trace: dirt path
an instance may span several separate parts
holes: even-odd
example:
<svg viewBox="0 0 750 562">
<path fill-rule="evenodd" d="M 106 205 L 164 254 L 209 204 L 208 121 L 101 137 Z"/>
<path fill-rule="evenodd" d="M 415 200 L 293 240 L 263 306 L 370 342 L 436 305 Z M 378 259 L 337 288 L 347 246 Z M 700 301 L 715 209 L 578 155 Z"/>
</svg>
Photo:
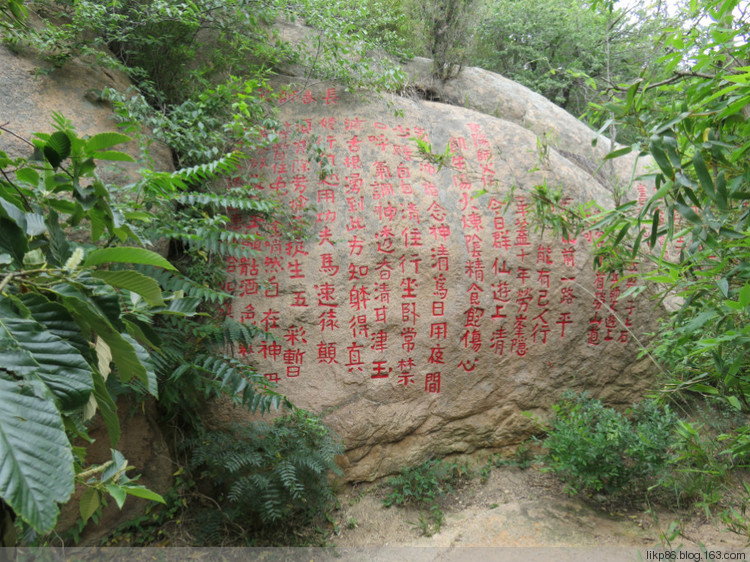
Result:
<svg viewBox="0 0 750 562">
<path fill-rule="evenodd" d="M 496 547 L 500 546 L 547 547 L 582 546 L 651 548 L 658 547 L 697 549 L 702 544 L 709 548 L 736 549 L 746 547 L 748 539 L 726 530 L 719 521 L 709 521 L 700 514 L 643 511 L 611 514 L 601 507 L 564 494 L 558 480 L 533 468 L 523 470 L 508 467 L 494 470 L 484 484 L 477 477 L 446 502 L 442 510 L 446 518 L 439 531 L 431 536 L 423 535 L 420 528 L 420 511 L 412 507 L 383 507 L 381 500 L 387 492 L 378 486 L 363 486 L 347 488 L 340 494 L 341 509 L 335 513 L 339 532 L 331 536 L 330 543 L 342 547 L 387 546 L 452 547 Z M 667 542 L 672 524 L 678 524 L 682 533 Z"/>
</svg>

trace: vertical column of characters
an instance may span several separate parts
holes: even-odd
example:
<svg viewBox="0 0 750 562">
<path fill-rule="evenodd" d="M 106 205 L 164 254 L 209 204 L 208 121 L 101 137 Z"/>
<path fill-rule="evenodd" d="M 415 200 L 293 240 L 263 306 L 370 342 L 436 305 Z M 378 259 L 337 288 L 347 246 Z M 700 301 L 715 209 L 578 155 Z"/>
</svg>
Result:
<svg viewBox="0 0 750 562">
<path fill-rule="evenodd" d="M 363 138 L 362 138 L 365 122 L 358 118 L 344 118 L 343 163 L 346 170 L 343 185 L 343 192 L 346 204 L 344 219 L 348 236 L 346 250 L 348 256 L 362 253 L 362 239 L 357 235 L 365 226 L 363 221 L 364 203 L 364 190 L 363 167 L 361 159 Z M 332 306 L 327 312 L 327 317 L 335 323 L 335 328 L 345 333 L 352 331 L 352 343 L 346 347 L 343 362 L 350 374 L 364 374 L 365 365 L 362 355 L 365 343 L 357 340 L 356 316 L 347 324 L 344 318 L 339 325 L 338 311 Z M 334 277 L 344 275 L 348 283 L 338 283 L 349 290 L 349 311 L 367 305 L 367 294 L 360 295 L 355 288 L 354 283 L 358 277 L 367 276 L 366 265 L 362 271 L 352 262 L 340 272 L 341 265 L 334 265 L 332 254 L 323 254 L 322 258 L 321 271 L 326 271 Z M 325 336 L 319 347 L 319 361 L 331 362 L 326 356 L 334 358 L 337 351 L 335 343 L 327 342 Z M 348 342 L 348 335 L 338 339 Z M 332 329 L 329 337 L 335 334 Z M 365 322 L 364 331 L 368 330 Z M 331 243 L 331 253 L 333 250 L 333 243 Z"/>
<path fill-rule="evenodd" d="M 428 307 L 425 313 L 429 315 L 429 322 L 422 322 L 425 331 L 420 334 L 420 341 L 426 341 L 430 348 L 424 379 L 424 392 L 436 394 L 441 392 L 442 372 L 445 362 L 445 346 L 448 336 L 448 326 L 445 305 L 449 290 L 446 276 L 449 270 L 449 251 L 445 244 L 449 242 L 451 235 L 451 229 L 448 223 L 446 209 L 439 203 L 439 194 L 436 183 L 437 168 L 431 162 L 424 160 L 419 163 L 419 174 L 422 178 L 421 188 L 424 193 L 424 199 L 430 202 L 425 212 L 423 223 L 426 227 L 425 238 L 430 246 L 430 268 L 427 275 L 423 275 L 424 279 L 429 279 L 427 287 L 423 287 L 423 294 L 431 296 Z M 419 138 L 428 142 L 426 132 L 416 127 Z"/>
<path fill-rule="evenodd" d="M 446 302 L 449 290 L 446 278 L 450 271 L 450 253 L 446 245 L 451 240 L 451 228 L 446 220 L 448 215 L 446 210 L 439 202 L 436 197 L 432 197 L 432 201 L 427 209 L 428 232 L 431 243 L 430 253 L 431 257 L 430 265 L 433 284 L 431 296 L 429 338 L 430 353 L 427 360 L 428 366 L 428 372 L 425 379 L 425 391 L 436 393 L 440 391 L 441 374 L 445 364 L 445 345 L 447 338 Z"/>
<path fill-rule="evenodd" d="M 526 198 L 518 195 L 515 199 L 514 218 L 513 251 L 518 265 L 513 279 L 516 287 L 514 293 L 515 313 L 512 326 L 510 351 L 521 357 L 525 356 L 529 350 L 529 343 L 527 337 L 527 329 L 529 318 L 529 307 L 535 297 L 532 282 L 531 259 L 527 260 L 531 255 L 531 243 L 529 237 L 528 210 L 529 204 Z"/>
<path fill-rule="evenodd" d="M 467 151 L 467 144 L 464 137 L 452 137 L 449 143 L 452 152 L 451 167 L 459 172 L 453 179 L 460 198 L 461 224 L 465 242 L 467 259 L 463 265 L 463 269 L 469 300 L 468 307 L 463 313 L 463 326 L 460 341 L 468 356 L 459 362 L 458 367 L 465 372 L 475 371 L 478 356 L 483 346 L 482 325 L 486 310 L 482 303 L 484 295 L 485 265 L 483 250 L 484 217 L 478 206 L 478 202 L 473 196 L 474 187 L 470 182 L 466 168 L 465 155 Z M 489 149 L 490 143 L 477 123 L 467 123 L 475 150 Z"/>
<path fill-rule="evenodd" d="M 315 196 L 315 204 L 316 210 L 315 221 L 318 231 L 317 245 L 320 250 L 318 262 L 311 267 L 316 268 L 318 283 L 308 287 L 314 292 L 310 300 L 317 309 L 317 320 L 318 332 L 314 338 L 314 348 L 310 350 L 316 358 L 317 371 L 339 364 L 340 353 L 338 347 L 336 334 L 341 330 L 338 314 L 339 303 L 336 290 L 341 274 L 341 268 L 336 255 L 332 230 L 338 218 L 337 210 L 341 202 L 337 198 L 348 198 L 353 188 L 358 192 L 359 186 L 351 186 L 348 172 L 341 180 L 338 173 L 319 182 Z M 330 115 L 322 117 L 318 123 L 321 135 L 325 135 L 325 145 L 330 153 L 325 155 L 329 163 L 334 164 L 337 155 L 332 152 L 336 143 L 335 133 L 339 130 L 340 124 L 336 118 Z M 311 91 L 303 93 L 302 104 L 317 102 Z M 352 156 L 348 152 L 344 158 L 344 162 L 348 171 L 352 168 Z M 359 156 L 354 167 L 358 169 Z M 323 100 L 332 101 L 328 95 Z"/>
<path fill-rule="evenodd" d="M 424 245 L 420 212 L 413 198 L 413 190 L 410 171 L 403 161 L 397 166 L 396 173 L 399 184 L 400 197 L 402 202 L 399 206 L 401 222 L 400 237 L 404 250 L 398 259 L 398 266 L 401 272 L 400 293 L 400 310 L 402 326 L 401 339 L 401 355 L 397 363 L 398 383 L 406 386 L 415 383 L 412 372 L 416 365 L 413 355 L 416 348 L 418 318 L 422 317 L 417 303 L 420 278 L 421 253 Z"/>
<path fill-rule="evenodd" d="M 515 219 L 506 220 L 505 211 L 508 205 L 492 197 L 487 205 L 492 217 L 492 253 L 494 257 L 491 265 L 492 281 L 490 285 L 490 348 L 494 354 L 503 357 L 509 352 L 508 339 L 511 332 L 508 319 L 509 309 L 511 298 L 512 272 L 507 263 L 507 259 L 511 254 L 512 245 L 511 234 L 508 224 Z"/>
<path fill-rule="evenodd" d="M 254 256 L 239 264 L 240 280 L 236 295 L 240 304 L 239 319 L 241 323 L 249 323 L 268 333 L 273 334 L 281 328 L 279 322 L 282 308 L 280 304 L 278 273 L 286 269 L 283 263 L 281 236 L 278 223 L 265 221 L 257 217 L 252 217 L 245 225 L 245 232 L 255 234 L 258 239 L 247 244 L 254 252 Z M 279 140 L 266 152 L 252 159 L 250 163 L 252 184 L 265 197 L 281 198 L 286 194 L 286 183 L 284 177 L 292 130 L 291 124 L 286 122 L 279 132 Z M 271 337 L 264 337 L 254 346 L 241 349 L 240 354 L 245 356 L 254 355 L 273 365 L 262 369 L 264 377 L 276 383 L 279 379 L 278 369 L 273 364 L 279 361 L 282 350 L 280 344 Z"/>
<path fill-rule="evenodd" d="M 416 348 L 418 320 L 422 314 L 418 309 L 417 291 L 421 282 L 420 272 L 421 254 L 424 244 L 422 227 L 423 221 L 419 209 L 414 200 L 414 194 L 410 169 L 404 161 L 400 161 L 396 169 L 396 174 L 401 202 L 398 210 L 401 226 L 399 236 L 405 250 L 396 261 L 401 273 L 400 292 L 400 312 L 402 325 L 401 340 L 401 352 L 396 365 L 397 383 L 406 387 L 415 383 L 413 370 L 417 367 L 413 354 Z M 404 134 L 401 127 L 393 130 L 398 134 Z"/>
<path fill-rule="evenodd" d="M 576 246 L 579 239 L 571 239 L 563 236 L 561 239 L 561 245 L 558 260 L 561 262 L 559 290 L 555 297 L 558 302 L 560 313 L 556 321 L 560 328 L 560 337 L 564 339 L 564 331 L 566 326 L 574 320 L 581 323 L 582 319 L 573 319 L 573 304 L 578 297 L 576 293 L 578 272 L 576 261 Z M 566 200 L 562 201 L 563 206 L 567 206 Z"/>
</svg>

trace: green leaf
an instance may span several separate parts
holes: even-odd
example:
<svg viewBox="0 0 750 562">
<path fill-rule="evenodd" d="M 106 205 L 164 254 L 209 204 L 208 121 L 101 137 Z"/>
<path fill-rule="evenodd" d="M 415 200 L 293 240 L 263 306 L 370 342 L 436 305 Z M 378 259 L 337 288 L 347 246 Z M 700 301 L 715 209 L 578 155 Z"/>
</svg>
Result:
<svg viewBox="0 0 750 562">
<path fill-rule="evenodd" d="M 678 212 L 689 221 L 695 224 L 700 224 L 701 220 L 694 210 L 686 205 L 685 205 L 676 201 L 675 206 Z"/>
<path fill-rule="evenodd" d="M 750 303 L 750 283 L 746 282 L 744 286 L 740 289 L 738 298 L 739 302 L 743 307 L 747 307 Z"/>
<path fill-rule="evenodd" d="M 713 182 L 700 150 L 696 150 L 693 160 L 693 164 L 697 175 L 701 185 L 706 194 L 713 200 L 716 200 L 716 196 L 714 188 Z"/>
<path fill-rule="evenodd" d="M 113 362 L 117 368 L 119 377 L 122 382 L 128 382 L 134 377 L 145 385 L 149 386 L 149 373 L 139 358 L 135 347 L 120 333 L 116 330 L 95 304 L 83 295 L 68 285 L 61 284 L 52 288 L 57 292 L 58 298 L 85 333 L 92 332 L 100 336 L 110 348 L 112 354 Z"/>
<path fill-rule="evenodd" d="M 656 209 L 653 214 L 651 233 L 649 239 L 649 244 L 652 249 L 655 245 L 657 240 L 658 233 L 658 229 L 660 222 L 660 213 L 659 209 Z"/>
<path fill-rule="evenodd" d="M 604 158 L 604 160 L 613 159 L 627 154 L 633 151 L 633 146 L 628 146 L 623 148 L 613 151 L 607 154 Z"/>
<path fill-rule="evenodd" d="M 122 270 L 120 271 L 98 271 L 92 272 L 92 276 L 102 280 L 111 286 L 131 291 L 142 296 L 146 302 L 152 306 L 164 306 L 161 289 L 155 280 L 138 272 L 130 270 Z"/>
<path fill-rule="evenodd" d="M 24 378 L 37 377 L 48 386 L 54 396 L 59 400 L 62 409 L 71 409 L 82 406 L 86 403 L 93 388 L 90 366 L 73 346 L 46 329 L 35 320 L 11 316 L 6 309 L 0 309 L 0 354 L 3 358 L 2 369 Z"/>
<path fill-rule="evenodd" d="M 93 393 L 100 413 L 107 429 L 111 446 L 115 447 L 119 441 L 120 435 L 120 425 L 118 416 L 116 406 L 110 393 L 106 386 L 106 382 L 100 373 L 95 371 L 93 375 L 94 387 Z"/>
<path fill-rule="evenodd" d="M 124 485 L 120 487 L 128 494 L 137 497 L 162 503 L 166 503 L 162 496 L 157 493 L 150 490 L 142 486 L 138 485 Z"/>
<path fill-rule="evenodd" d="M 109 148 L 118 144 L 129 142 L 131 138 L 123 134 L 112 132 L 103 132 L 95 135 L 88 140 L 85 145 L 84 150 L 88 152 L 100 151 L 104 149 Z"/>
<path fill-rule="evenodd" d="M 113 161 L 130 162 L 137 162 L 134 158 L 128 154 L 120 151 L 102 151 L 94 153 L 97 160 Z"/>
<path fill-rule="evenodd" d="M 0 370 L 0 495 L 20 517 L 41 533 L 50 532 L 55 525 L 58 514 L 58 504 L 68 500 L 74 489 L 73 456 L 58 409 L 49 390 L 41 382 L 32 380 L 22 381 L 14 380 L 5 370 Z"/>
<path fill-rule="evenodd" d="M 664 150 L 662 141 L 659 139 L 651 142 L 650 151 L 659 166 L 666 177 L 670 179 L 674 179 L 674 171 L 670 162 Z"/>
<path fill-rule="evenodd" d="M 64 160 L 70 156 L 71 145 L 69 137 L 63 131 L 57 131 L 51 135 L 45 144 L 43 150 L 44 156 L 54 169 L 57 169 Z"/>
<path fill-rule="evenodd" d="M 88 488 L 81 497 L 79 504 L 79 510 L 81 518 L 85 523 L 94 514 L 101 505 L 100 496 L 98 490 L 94 488 Z"/>
<path fill-rule="evenodd" d="M 176 268 L 160 255 L 147 249 L 134 247 L 115 247 L 94 250 L 87 256 L 84 262 L 84 267 L 89 267 L 111 262 L 120 263 L 133 263 L 158 266 L 170 270 L 176 271 Z"/>
<path fill-rule="evenodd" d="M 114 498 L 118 506 L 118 508 L 122 509 L 127 496 L 126 492 L 123 487 L 111 483 L 107 483 L 105 487 L 110 495 Z"/>
<path fill-rule="evenodd" d="M 22 265 L 24 255 L 29 251 L 28 240 L 22 229 L 13 221 L 7 218 L 0 218 L 0 249 L 11 256 L 17 265 Z"/>
<path fill-rule="evenodd" d="M 725 278 L 721 278 L 716 280 L 716 284 L 719 289 L 724 297 L 727 298 L 729 297 L 729 284 L 727 279 Z"/>
</svg>

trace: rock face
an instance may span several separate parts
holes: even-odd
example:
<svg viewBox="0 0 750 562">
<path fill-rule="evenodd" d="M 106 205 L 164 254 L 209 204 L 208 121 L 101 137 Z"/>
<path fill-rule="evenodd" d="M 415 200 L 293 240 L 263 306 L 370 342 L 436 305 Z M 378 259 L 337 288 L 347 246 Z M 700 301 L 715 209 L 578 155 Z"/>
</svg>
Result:
<svg viewBox="0 0 750 562">
<path fill-rule="evenodd" d="M 535 431 L 524 411 L 544 415 L 565 389 L 588 390 L 612 403 L 629 404 L 649 385 L 650 365 L 636 359 L 638 345 L 633 337 L 651 324 L 649 303 L 621 297 L 631 283 L 592 272 L 591 238 L 565 239 L 537 236 L 532 223 L 530 189 L 543 183 L 564 190 L 566 205 L 592 200 L 611 206 L 612 196 L 600 180 L 550 146 L 539 145 L 536 133 L 510 121 L 460 107 L 394 96 L 384 100 L 368 100 L 329 85 L 294 88 L 281 107 L 281 141 L 266 153 L 254 155 L 247 170 L 260 192 L 278 198 L 283 209 L 308 221 L 305 240 L 291 237 L 283 224 L 233 221 L 231 229 L 259 234 L 255 258 L 229 261 L 227 290 L 236 295 L 231 314 L 239 321 L 254 325 L 274 335 L 238 352 L 299 406 L 321 413 L 346 444 L 345 472 L 348 480 L 370 480 L 432 457 L 516 445 Z M 430 144 L 433 156 L 419 151 Z"/>
<path fill-rule="evenodd" d="M 30 139 L 34 132 L 50 133 L 54 131 L 53 113 L 59 113 L 72 122 L 79 135 L 92 135 L 102 132 L 118 130 L 110 104 L 99 99 L 98 92 L 107 87 L 123 92 L 132 85 L 123 73 L 108 69 L 98 68 L 79 60 L 71 60 L 61 68 L 44 72 L 43 63 L 33 56 L 13 53 L 4 45 L 0 46 L 0 123 L 19 137 L 14 137 L 7 133 L 0 135 L 0 148 L 12 158 L 30 155 L 31 147 L 21 139 Z M 98 172 L 105 181 L 126 183 L 135 179 L 135 174 L 142 164 L 114 164 L 102 162 Z M 150 156 L 154 161 L 155 169 L 173 169 L 170 149 L 160 143 L 153 143 L 150 148 Z M 137 143 L 131 142 L 126 147 L 117 147 L 138 159 L 139 151 Z"/>
</svg>

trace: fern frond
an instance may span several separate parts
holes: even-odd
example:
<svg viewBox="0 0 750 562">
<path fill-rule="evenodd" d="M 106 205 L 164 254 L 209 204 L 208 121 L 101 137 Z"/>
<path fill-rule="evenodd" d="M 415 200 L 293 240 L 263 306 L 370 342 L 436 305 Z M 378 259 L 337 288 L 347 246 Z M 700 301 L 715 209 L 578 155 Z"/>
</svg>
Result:
<svg viewBox="0 0 750 562">
<path fill-rule="evenodd" d="M 196 282 L 183 275 L 146 265 L 136 265 L 135 269 L 157 280 L 157 281 L 164 290 L 173 292 L 182 291 L 188 296 L 198 298 L 204 301 L 214 303 L 221 302 L 234 298 L 231 294 L 211 288 Z"/>
<path fill-rule="evenodd" d="M 267 215 L 273 212 L 278 206 L 275 202 L 262 198 L 253 198 L 246 196 L 232 196 L 224 194 L 210 193 L 189 192 L 173 195 L 170 199 L 174 202 L 189 206 L 200 206 L 216 210 L 221 209 L 227 211 L 238 211 L 250 213 L 257 213 Z"/>
</svg>

